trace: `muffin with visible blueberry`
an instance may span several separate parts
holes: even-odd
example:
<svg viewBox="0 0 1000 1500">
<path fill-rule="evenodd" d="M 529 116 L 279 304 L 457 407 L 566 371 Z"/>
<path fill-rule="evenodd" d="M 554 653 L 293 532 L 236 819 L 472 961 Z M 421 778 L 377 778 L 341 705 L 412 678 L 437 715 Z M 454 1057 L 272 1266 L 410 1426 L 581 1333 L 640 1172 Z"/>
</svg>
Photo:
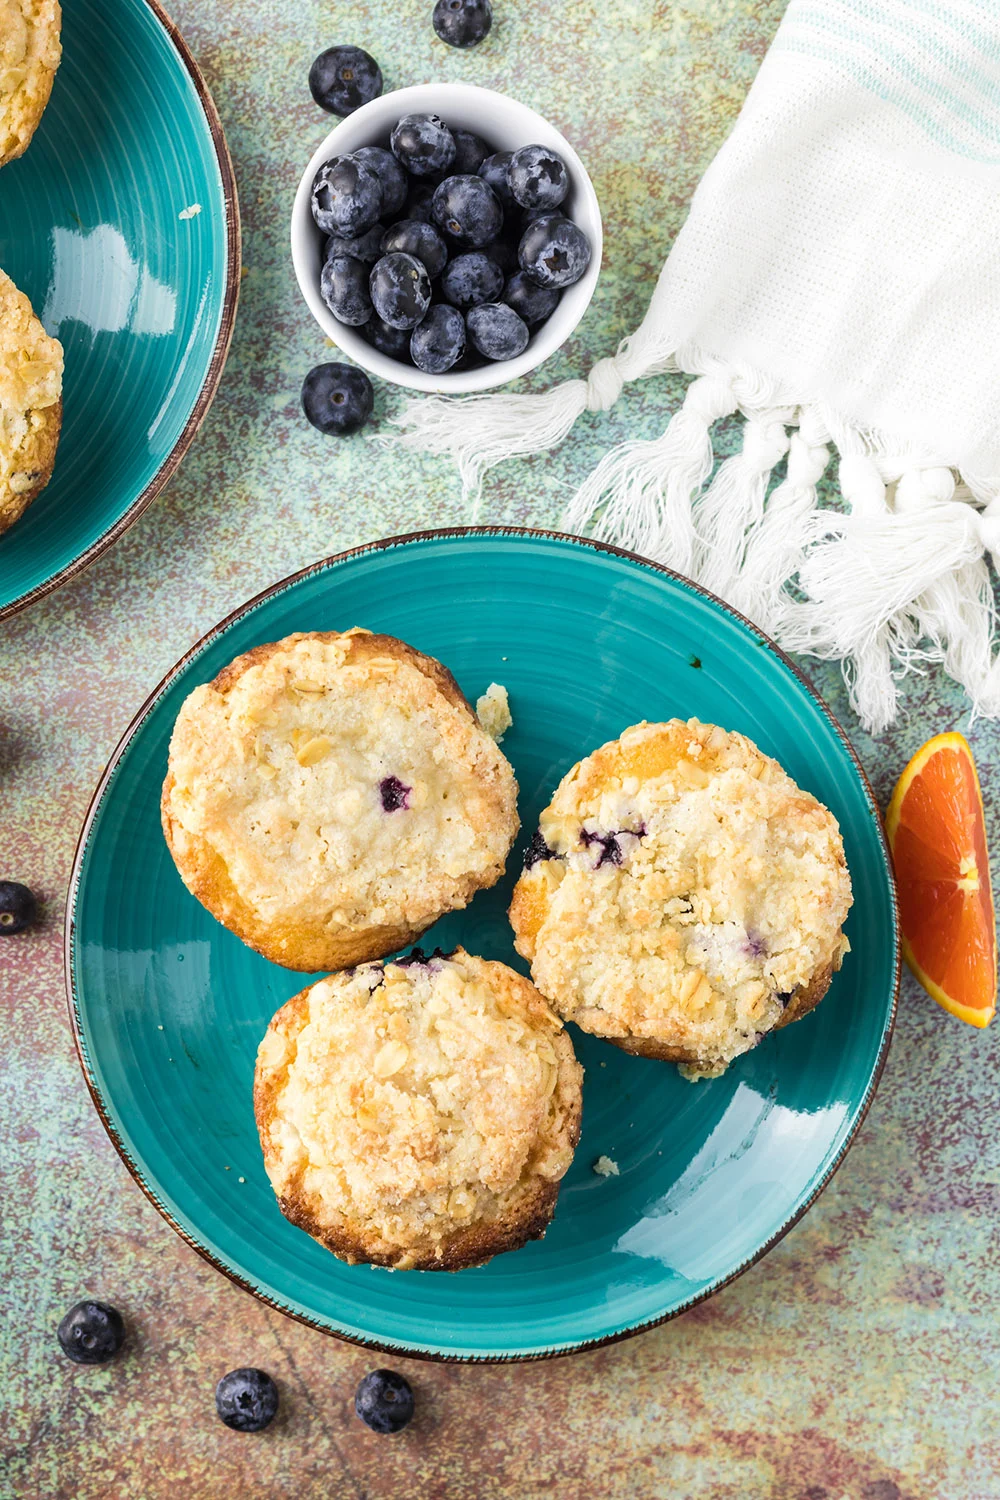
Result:
<svg viewBox="0 0 1000 1500">
<path fill-rule="evenodd" d="M 483 1263 L 544 1234 L 580 1133 L 582 1072 L 561 1022 L 529 981 L 502 964 L 458 951 L 369 964 L 322 979 L 287 1002 L 272 1020 L 258 1051 L 253 1098 L 266 1169 L 284 1215 L 348 1263 L 364 1262 L 396 1269 L 456 1270 Z"/>
<path fill-rule="evenodd" d="M 62 423 L 63 350 L 60 343 L 47 335 L 24 293 L 0 270 L 0 534 L 15 524 L 45 487 L 53 471 Z"/>
<path fill-rule="evenodd" d="M 61 60 L 61 10 L 57 0 L 0 0 L 0 167 L 22 155 L 29 145 L 49 100 L 55 75 Z"/>
<path fill-rule="evenodd" d="M 637 725 L 590 755 L 566 775 L 543 813 L 509 909 L 518 952 L 529 961 L 535 983 L 563 1017 L 635 1054 L 676 1062 L 689 1077 L 716 1076 L 770 1032 L 803 1016 L 822 1000 L 848 946 L 841 928 L 853 899 L 840 833 L 834 816 L 744 736 L 693 720 Z"/>
<path fill-rule="evenodd" d="M 518 827 L 516 783 L 510 765 L 477 719 L 454 679 L 442 665 L 393 637 L 358 630 L 301 634 L 252 649 L 187 698 L 174 727 L 162 804 L 163 829 L 181 878 L 207 909 L 252 948 L 285 967 L 314 973 L 379 957 L 411 942 L 444 913 L 466 906 L 476 891 L 499 880 Z"/>
</svg>

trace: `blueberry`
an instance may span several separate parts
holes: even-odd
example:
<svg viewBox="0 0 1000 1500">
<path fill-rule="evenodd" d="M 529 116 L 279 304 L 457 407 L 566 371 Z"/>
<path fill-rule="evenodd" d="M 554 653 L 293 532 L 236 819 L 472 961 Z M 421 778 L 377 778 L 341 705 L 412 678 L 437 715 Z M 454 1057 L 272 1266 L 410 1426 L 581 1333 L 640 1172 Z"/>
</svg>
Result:
<svg viewBox="0 0 1000 1500">
<path fill-rule="evenodd" d="M 433 225 L 417 220 L 404 219 L 391 226 L 384 234 L 381 245 L 381 251 L 383 255 L 395 252 L 403 252 L 421 261 L 432 279 L 439 275 L 444 268 L 448 258 L 448 251 L 444 241 Z"/>
<path fill-rule="evenodd" d="M 407 175 L 391 151 L 375 146 L 365 146 L 351 153 L 375 174 L 381 184 L 383 195 L 383 215 L 388 218 L 398 213 L 405 202 L 409 185 Z"/>
<path fill-rule="evenodd" d="M 437 184 L 424 180 L 412 181 L 404 212 L 404 217 L 410 220 L 417 220 L 430 223 L 434 221 L 432 208 L 433 196 Z"/>
<path fill-rule="evenodd" d="M 316 223 L 324 233 L 346 237 L 358 237 L 374 225 L 382 211 L 383 194 L 380 182 L 372 170 L 352 155 L 334 157 L 319 169 L 312 188 L 312 212 Z"/>
<path fill-rule="evenodd" d="M 411 332 L 409 328 L 399 329 L 390 327 L 378 314 L 373 312 L 371 319 L 362 328 L 363 335 L 374 348 L 388 357 L 408 363 L 409 359 Z"/>
<path fill-rule="evenodd" d="M 215 1393 L 216 1410 L 221 1420 L 227 1427 L 240 1432 L 260 1432 L 269 1425 L 277 1413 L 279 1402 L 278 1390 L 272 1378 L 262 1369 L 251 1367 L 241 1367 L 228 1372 L 218 1382 Z"/>
<path fill-rule="evenodd" d="M 426 373 L 439 374 L 451 369 L 464 355 L 466 344 L 465 322 L 461 312 L 454 306 L 440 304 L 432 307 L 413 331 L 410 348 L 413 364 Z"/>
<path fill-rule="evenodd" d="M 424 177 L 450 168 L 455 159 L 456 144 L 452 133 L 440 118 L 433 114 L 419 113 L 405 116 L 399 120 L 392 132 L 390 144 L 393 153 L 411 175 Z"/>
<path fill-rule="evenodd" d="M 354 46 L 337 46 L 320 53 L 312 64 L 309 75 L 309 86 L 315 102 L 326 111 L 344 117 L 380 95 L 383 88 L 383 76 L 377 63 L 366 51 Z"/>
<path fill-rule="evenodd" d="M 518 271 L 519 267 L 517 252 L 517 247 L 520 236 L 512 240 L 505 235 L 483 247 L 484 253 L 497 264 L 505 278 Z"/>
<path fill-rule="evenodd" d="M 539 862 L 560 857 L 555 850 L 548 845 L 540 827 L 532 837 L 524 856 L 523 866 L 526 871 Z"/>
<path fill-rule="evenodd" d="M 476 349 L 490 360 L 499 361 L 512 359 L 521 353 L 527 345 L 529 337 L 528 327 L 513 309 L 503 303 L 491 302 L 472 307 L 467 316 L 468 337 Z"/>
<path fill-rule="evenodd" d="M 21 883 L 0 879 L 0 935 L 12 935 L 25 929 L 34 922 L 37 912 L 36 898 L 30 889 Z"/>
<path fill-rule="evenodd" d="M 301 397 L 303 410 L 310 423 L 325 434 L 349 435 L 364 425 L 372 411 L 374 398 L 371 382 L 363 371 L 352 366 L 336 363 L 326 363 L 311 369 L 304 382 Z"/>
<path fill-rule="evenodd" d="M 370 280 L 371 297 L 376 311 L 390 326 L 399 329 L 416 327 L 425 314 L 431 302 L 430 280 L 424 265 L 412 255 L 396 251 L 382 257 L 372 270 Z"/>
<path fill-rule="evenodd" d="M 361 261 L 351 257 L 337 255 L 327 259 L 321 272 L 321 294 L 326 305 L 339 321 L 349 326 L 360 326 L 369 320 L 373 311 L 369 288 L 369 268 Z"/>
<path fill-rule="evenodd" d="M 431 206 L 435 222 L 460 244 L 479 249 L 497 238 L 503 225 L 503 208 L 492 188 L 478 175 L 449 176 L 435 190 Z"/>
<path fill-rule="evenodd" d="M 392 775 L 383 779 L 379 785 L 379 790 L 382 807 L 384 811 L 391 812 L 409 807 L 408 799 L 412 789 L 395 776 Z"/>
<path fill-rule="evenodd" d="M 123 1319 L 116 1309 L 102 1302 L 86 1300 L 73 1305 L 58 1325 L 57 1336 L 63 1352 L 74 1362 L 82 1364 L 100 1364 L 111 1360 L 121 1349 L 125 1335 Z"/>
<path fill-rule="evenodd" d="M 492 258 L 484 251 L 474 251 L 456 256 L 446 267 L 441 279 L 441 290 L 447 301 L 463 311 L 482 303 L 495 301 L 499 298 L 503 285 L 503 273 Z"/>
<path fill-rule="evenodd" d="M 458 48 L 467 48 L 480 44 L 489 33 L 492 23 L 492 8 L 490 0 L 436 0 L 433 15 L 433 27 L 440 39 L 449 45 Z"/>
<path fill-rule="evenodd" d="M 355 1411 L 359 1418 L 373 1431 L 383 1434 L 397 1433 L 411 1421 L 414 1411 L 413 1393 L 408 1381 L 402 1376 L 387 1369 L 378 1369 L 365 1376 L 358 1386 L 355 1398 Z"/>
<path fill-rule="evenodd" d="M 558 289 L 541 287 L 519 271 L 507 281 L 502 300 L 516 311 L 529 327 L 544 321 L 552 314 L 559 302 L 561 293 Z"/>
<path fill-rule="evenodd" d="M 533 213 L 546 213 L 558 208 L 565 198 L 569 188 L 569 176 L 563 160 L 554 152 L 539 145 L 529 145 L 514 152 L 508 171 L 508 183 L 514 198 L 522 207 Z"/>
<path fill-rule="evenodd" d="M 574 284 L 584 275 L 591 258 L 591 247 L 584 232 L 573 222 L 559 214 L 549 214 L 534 220 L 525 231 L 519 246 L 519 262 L 521 268 L 531 280 L 544 287 L 561 288 Z"/>
<path fill-rule="evenodd" d="M 481 164 L 478 170 L 478 175 L 489 184 L 504 207 L 513 206 L 515 201 L 511 192 L 508 180 L 508 170 L 514 153 L 507 151 L 501 151 L 487 157 Z"/>
<path fill-rule="evenodd" d="M 457 174 L 477 174 L 481 165 L 490 153 L 490 148 L 483 139 L 474 133 L 460 128 L 452 129 L 456 145 L 456 154 L 451 170 Z"/>
<path fill-rule="evenodd" d="M 354 237 L 331 236 L 326 241 L 324 259 L 327 260 L 334 256 L 349 256 L 370 265 L 374 263 L 381 255 L 381 241 L 385 227 L 380 223 L 376 223 L 362 235 Z"/>
</svg>

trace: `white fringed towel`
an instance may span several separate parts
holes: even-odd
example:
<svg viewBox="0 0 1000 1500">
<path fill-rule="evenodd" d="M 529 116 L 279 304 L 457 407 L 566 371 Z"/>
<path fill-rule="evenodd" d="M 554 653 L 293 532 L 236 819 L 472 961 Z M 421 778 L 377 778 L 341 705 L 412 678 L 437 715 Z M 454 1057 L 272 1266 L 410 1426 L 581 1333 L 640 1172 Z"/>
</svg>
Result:
<svg viewBox="0 0 1000 1500">
<path fill-rule="evenodd" d="M 675 369 L 696 377 L 660 439 L 623 443 L 607 455 L 570 503 L 563 525 L 631 548 L 691 576 L 739 608 L 790 649 L 842 660 L 854 705 L 866 727 L 877 733 L 894 719 L 899 674 L 937 662 L 965 687 L 977 714 L 1000 715 L 1000 669 L 995 660 L 995 605 L 987 559 L 1000 553 L 1000 0 L 792 0 L 732 133 L 699 186 L 640 328 L 588 376 L 544 393 L 410 401 L 402 418 L 404 444 L 454 457 L 475 507 L 486 470 L 505 459 L 560 444 L 584 410 L 608 410 L 627 382 Z M 712 425 L 737 411 L 745 420 L 741 452 L 715 466 Z M 834 451 L 844 511 L 817 508 L 816 487 Z"/>
</svg>

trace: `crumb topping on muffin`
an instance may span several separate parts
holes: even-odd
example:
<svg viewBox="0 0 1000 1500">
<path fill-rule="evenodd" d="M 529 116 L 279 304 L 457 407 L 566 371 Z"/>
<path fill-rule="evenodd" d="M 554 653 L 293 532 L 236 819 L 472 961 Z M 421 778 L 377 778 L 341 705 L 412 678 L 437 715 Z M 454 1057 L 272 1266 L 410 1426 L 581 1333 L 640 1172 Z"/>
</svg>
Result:
<svg viewBox="0 0 1000 1500">
<path fill-rule="evenodd" d="M 474 1264 L 505 1244 L 489 1248 L 491 1235 L 515 1239 L 525 1209 L 533 1232 L 540 1200 L 550 1214 L 554 1188 L 570 1164 L 579 1124 L 581 1072 L 561 1023 L 531 984 L 505 966 L 457 952 L 425 958 L 418 950 L 408 961 L 368 964 L 320 981 L 278 1011 L 259 1049 L 255 1095 L 267 1169 L 286 1213 L 340 1254 L 398 1266 L 435 1264 L 453 1259 L 463 1237 L 471 1244 Z"/>
<path fill-rule="evenodd" d="M 15 522 L 43 487 L 52 473 L 61 420 L 63 350 L 58 341 L 48 336 L 25 295 L 0 270 L 0 533 Z"/>
<path fill-rule="evenodd" d="M 212 912 L 277 962 L 313 971 L 371 958 L 405 945 L 445 911 L 464 906 L 476 890 L 498 879 L 517 829 L 516 785 L 511 768 L 441 665 L 389 637 L 356 630 L 337 634 L 299 634 L 242 656 L 214 682 L 195 689 L 181 709 L 171 742 L 170 771 L 164 791 L 164 827 L 182 877 Z"/>
<path fill-rule="evenodd" d="M 29 143 L 50 96 L 54 76 L 61 59 L 60 33 L 61 11 L 57 0 L 0 0 L 0 166 L 21 155 Z"/>
<path fill-rule="evenodd" d="M 781 1022 L 791 1000 L 826 970 L 839 967 L 846 944 L 840 929 L 851 903 L 851 886 L 834 816 L 743 736 L 695 721 L 637 725 L 587 758 L 567 774 L 543 813 L 510 909 L 518 951 L 531 962 L 534 981 L 564 1017 L 601 1036 L 657 1043 L 701 1073 L 718 1071 Z"/>
</svg>

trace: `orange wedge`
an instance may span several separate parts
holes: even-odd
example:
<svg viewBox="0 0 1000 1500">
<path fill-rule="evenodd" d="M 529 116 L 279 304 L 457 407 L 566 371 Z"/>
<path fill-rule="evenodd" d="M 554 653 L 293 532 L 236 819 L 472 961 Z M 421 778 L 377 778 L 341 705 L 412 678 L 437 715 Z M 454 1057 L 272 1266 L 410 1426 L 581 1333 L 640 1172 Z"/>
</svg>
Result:
<svg viewBox="0 0 1000 1500">
<path fill-rule="evenodd" d="M 899 899 L 903 954 L 912 972 L 928 994 L 955 1017 L 980 1028 L 988 1025 L 996 1012 L 997 944 L 984 812 L 978 777 L 972 751 L 962 735 L 954 732 L 932 737 L 910 761 L 897 783 L 886 817 L 886 830 L 894 863 Z"/>
</svg>

